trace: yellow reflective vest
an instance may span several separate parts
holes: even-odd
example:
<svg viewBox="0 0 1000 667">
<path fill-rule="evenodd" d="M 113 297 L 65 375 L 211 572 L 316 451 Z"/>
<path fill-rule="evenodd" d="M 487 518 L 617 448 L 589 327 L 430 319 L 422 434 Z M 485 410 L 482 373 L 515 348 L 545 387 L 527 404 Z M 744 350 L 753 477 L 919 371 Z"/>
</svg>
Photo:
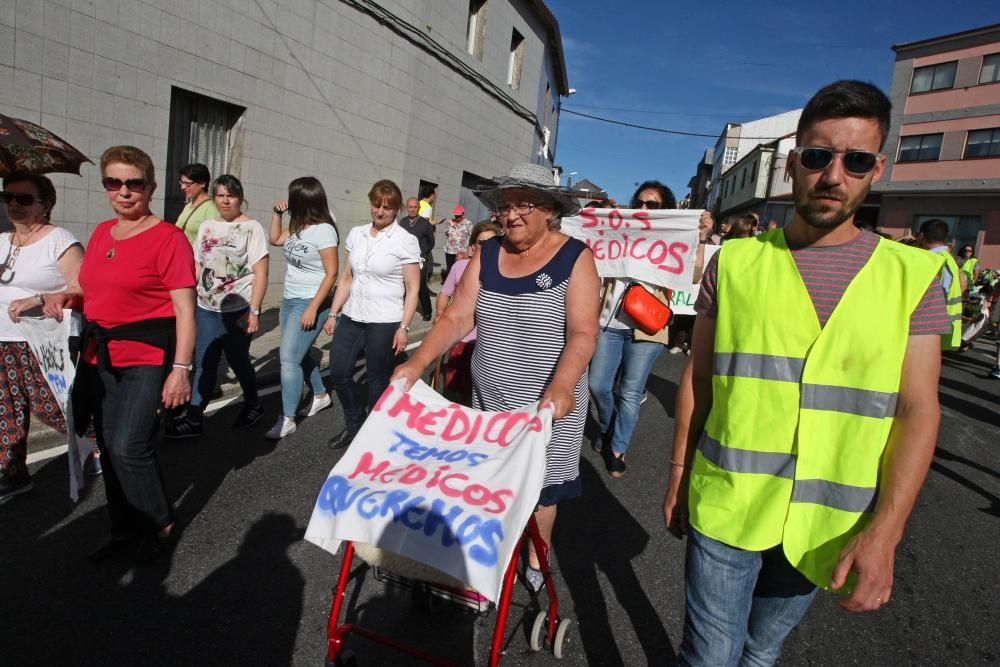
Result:
<svg viewBox="0 0 1000 667">
<path fill-rule="evenodd" d="M 950 274 L 951 278 L 946 297 L 946 305 L 952 328 L 950 335 L 942 336 L 942 350 L 954 350 L 960 347 L 962 340 L 962 321 L 963 295 L 960 280 L 960 270 L 957 263 L 950 253 L 946 250 L 939 253 L 933 253 L 944 258 L 945 262 L 942 271 Z"/>
<path fill-rule="evenodd" d="M 978 264 L 978 259 L 974 257 L 970 257 L 964 261 L 961 267 L 961 271 L 967 276 L 967 285 L 970 290 L 974 283 L 974 278 L 976 267 Z"/>
<path fill-rule="evenodd" d="M 711 538 L 740 549 L 759 551 L 780 545 L 791 564 L 815 584 L 828 589 L 833 570 L 846 543 L 866 525 L 876 504 L 882 457 L 892 425 L 911 317 L 944 260 L 925 251 L 882 239 L 848 288 L 823 328 L 780 229 L 753 238 L 728 241 L 719 253 L 712 407 L 694 459 L 688 492 L 691 526 Z"/>
</svg>

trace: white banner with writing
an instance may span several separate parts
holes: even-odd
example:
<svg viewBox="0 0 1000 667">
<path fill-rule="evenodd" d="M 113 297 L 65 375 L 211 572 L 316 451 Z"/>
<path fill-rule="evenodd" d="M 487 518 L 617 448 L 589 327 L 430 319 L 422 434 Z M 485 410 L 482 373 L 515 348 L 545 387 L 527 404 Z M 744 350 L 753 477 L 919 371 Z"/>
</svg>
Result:
<svg viewBox="0 0 1000 667">
<path fill-rule="evenodd" d="M 695 315 L 694 305 L 699 293 L 700 287 L 700 283 L 694 283 L 685 290 L 673 290 L 672 295 L 671 310 L 676 315 Z M 706 267 L 710 259 L 722 246 L 707 244 L 704 247 L 704 264 Z"/>
<path fill-rule="evenodd" d="M 84 479 L 82 464 L 95 447 L 93 441 L 76 436 L 73 428 L 69 394 L 75 377 L 75 370 L 69 350 L 69 338 L 74 327 L 72 312 L 65 309 L 62 323 L 47 317 L 21 317 L 19 326 L 38 363 L 43 376 L 66 418 L 68 435 L 70 484 L 70 497 L 75 503 L 79 498 L 79 492 L 83 487 Z"/>
<path fill-rule="evenodd" d="M 448 401 L 420 380 L 406 393 L 399 381 L 388 386 L 344 456 L 334 467 L 320 491 L 304 538 L 334 554 L 343 540 L 369 544 L 431 566 L 463 582 L 494 602 L 498 599 L 504 573 L 539 498 L 545 467 L 545 451 L 551 432 L 551 409 L 540 409 L 537 403 L 509 412 L 478 411 Z"/>
<path fill-rule="evenodd" d="M 664 210 L 599 209 L 585 208 L 578 215 L 562 219 L 561 231 L 586 243 L 593 252 L 599 275 L 603 278 L 618 278 L 638 280 L 676 290 L 690 289 L 698 243 L 698 226 L 701 210 L 672 209 Z"/>
</svg>

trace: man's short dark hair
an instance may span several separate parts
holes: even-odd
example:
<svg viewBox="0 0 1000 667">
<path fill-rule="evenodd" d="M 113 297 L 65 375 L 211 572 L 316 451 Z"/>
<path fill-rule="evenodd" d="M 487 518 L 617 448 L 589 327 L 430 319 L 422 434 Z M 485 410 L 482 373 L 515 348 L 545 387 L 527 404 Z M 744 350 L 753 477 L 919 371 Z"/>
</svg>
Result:
<svg viewBox="0 0 1000 667">
<path fill-rule="evenodd" d="M 949 230 L 947 223 L 940 219 L 930 219 L 922 223 L 919 231 L 926 241 L 937 243 L 946 243 Z"/>
<path fill-rule="evenodd" d="M 869 83 L 855 80 L 839 80 L 820 89 L 806 104 L 799 119 L 796 134 L 797 143 L 801 142 L 802 135 L 815 123 L 823 120 L 856 117 L 873 119 L 879 124 L 880 134 L 880 150 L 884 145 L 889 132 L 891 107 L 891 102 L 879 88 Z"/>
<path fill-rule="evenodd" d="M 435 193 L 437 186 L 429 183 L 425 183 L 420 186 L 419 191 L 419 197 L 422 201 L 426 199 Z"/>
</svg>

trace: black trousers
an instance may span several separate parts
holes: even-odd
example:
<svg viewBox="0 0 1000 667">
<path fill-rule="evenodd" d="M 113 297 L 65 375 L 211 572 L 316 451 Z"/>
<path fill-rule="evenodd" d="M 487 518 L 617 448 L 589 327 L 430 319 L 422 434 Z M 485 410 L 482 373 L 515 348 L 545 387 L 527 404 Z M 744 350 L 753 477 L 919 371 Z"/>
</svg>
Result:
<svg viewBox="0 0 1000 667">
<path fill-rule="evenodd" d="M 432 302 L 428 283 L 433 271 L 433 260 L 431 254 L 422 255 L 423 261 L 423 265 L 421 271 L 421 279 L 419 293 L 419 302 L 421 313 L 426 319 L 432 315 Z"/>
</svg>

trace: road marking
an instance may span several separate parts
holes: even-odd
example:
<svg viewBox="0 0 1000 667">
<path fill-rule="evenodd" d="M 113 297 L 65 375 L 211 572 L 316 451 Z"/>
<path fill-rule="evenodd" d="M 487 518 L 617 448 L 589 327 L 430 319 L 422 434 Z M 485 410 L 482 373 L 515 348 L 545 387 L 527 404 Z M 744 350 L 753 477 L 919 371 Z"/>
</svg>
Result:
<svg viewBox="0 0 1000 667">
<path fill-rule="evenodd" d="M 54 458 L 68 452 L 68 445 L 64 444 L 59 446 L 28 454 L 26 463 L 30 464 Z M 219 399 L 210 403 L 206 408 L 204 415 L 209 416 L 237 401 L 242 398 L 241 394 L 237 394 L 227 398 Z M 266 396 L 280 391 L 280 383 L 263 389 L 258 392 L 258 396 Z M 408 344 L 404 351 L 408 351 L 413 349 L 421 344 L 422 340 Z M 329 370 L 327 369 L 321 372 L 321 376 L 329 376 Z"/>
<path fill-rule="evenodd" d="M 56 447 L 28 454 L 26 461 L 29 464 L 54 458 L 68 452 L 68 444 L 64 444 Z"/>
</svg>

